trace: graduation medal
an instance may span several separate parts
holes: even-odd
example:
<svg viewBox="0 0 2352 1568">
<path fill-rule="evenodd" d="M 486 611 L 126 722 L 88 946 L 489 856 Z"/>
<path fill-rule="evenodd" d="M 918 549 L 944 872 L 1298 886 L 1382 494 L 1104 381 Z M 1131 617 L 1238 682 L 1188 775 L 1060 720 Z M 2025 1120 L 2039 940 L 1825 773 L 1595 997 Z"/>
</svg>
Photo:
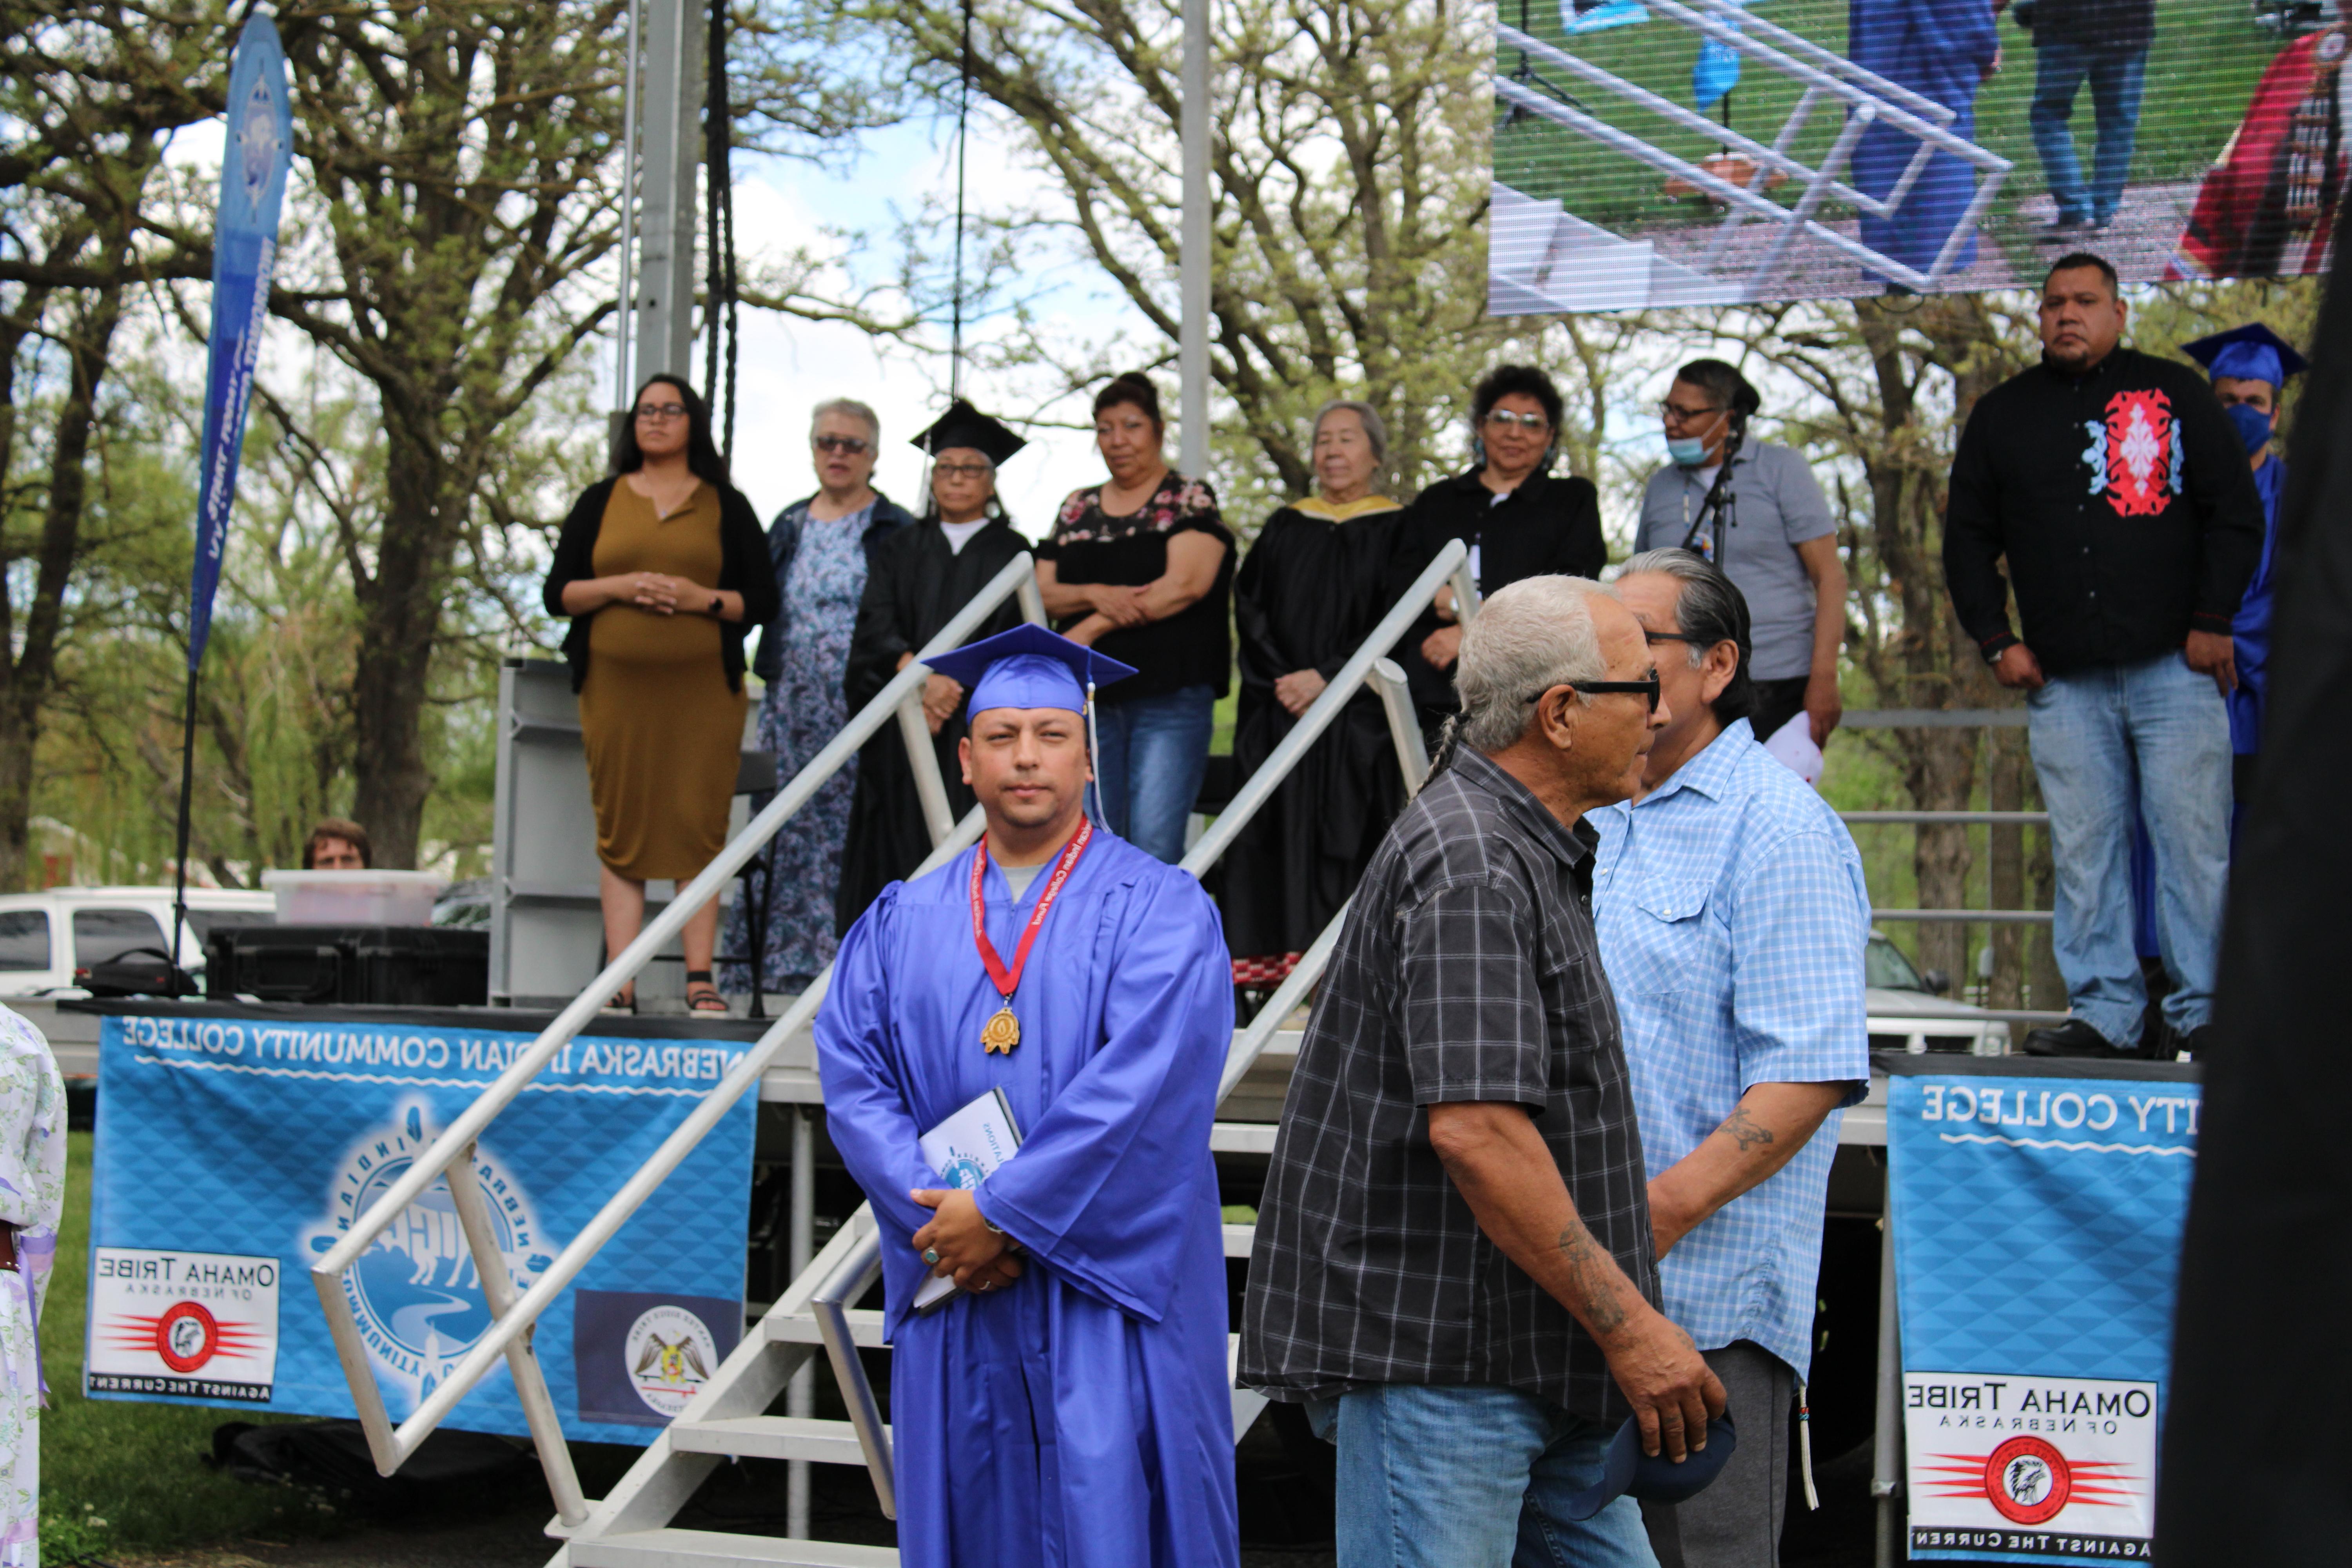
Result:
<svg viewBox="0 0 2352 1568">
<path fill-rule="evenodd" d="M 1009 971 L 987 937 L 984 921 L 984 877 L 988 860 L 985 839 L 976 848 L 971 888 L 971 908 L 976 948 L 1003 1003 L 984 1025 L 981 1037 L 984 1054 L 1010 1054 L 1020 1040 L 1020 1027 L 1010 1004 L 1036 938 L 1056 898 L 1087 847 L 1093 829 L 1091 820 L 1082 818 L 1080 827 L 1061 853 L 1038 899 L 1018 943 L 1013 964 Z"/>
</svg>

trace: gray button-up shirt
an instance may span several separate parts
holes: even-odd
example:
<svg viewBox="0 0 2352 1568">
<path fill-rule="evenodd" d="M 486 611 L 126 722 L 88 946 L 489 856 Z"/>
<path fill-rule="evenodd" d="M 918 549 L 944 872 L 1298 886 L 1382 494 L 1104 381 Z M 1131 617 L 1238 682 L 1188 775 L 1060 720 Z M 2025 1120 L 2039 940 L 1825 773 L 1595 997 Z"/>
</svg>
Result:
<svg viewBox="0 0 2352 1568">
<path fill-rule="evenodd" d="M 1748 602 L 1753 639 L 1750 672 L 1759 681 L 1806 676 L 1811 668 L 1816 593 L 1795 546 L 1835 532 L 1836 524 L 1826 498 L 1803 456 L 1787 447 L 1749 438 L 1735 461 L 1731 484 L 1738 526 L 1726 530 L 1714 559 Z M 1652 475 L 1645 487 L 1634 549 L 1638 552 L 1682 545 L 1708 492 L 1701 472 L 1669 465 Z M 1709 519 L 1707 531 L 1714 532 L 1717 520 Z"/>
<path fill-rule="evenodd" d="M 1590 910 L 1592 829 L 1569 832 L 1528 790 L 1484 755 L 1465 750 L 1398 818 L 1360 885 L 1297 1059 L 1261 1205 L 1241 1338 L 1241 1379 L 1276 1398 L 1305 1399 L 1381 1383 L 1516 1386 L 1594 1420 L 1628 1413 L 1599 1348 L 1562 1305 L 1515 1265 L 1482 1230 L 1428 1142 L 1426 1106 L 1446 1102 L 1515 1102 L 1529 1110 L 1585 1225 L 1654 1305 L 1659 1298 L 1645 1177 L 1614 1003 L 1601 967 Z"/>
</svg>

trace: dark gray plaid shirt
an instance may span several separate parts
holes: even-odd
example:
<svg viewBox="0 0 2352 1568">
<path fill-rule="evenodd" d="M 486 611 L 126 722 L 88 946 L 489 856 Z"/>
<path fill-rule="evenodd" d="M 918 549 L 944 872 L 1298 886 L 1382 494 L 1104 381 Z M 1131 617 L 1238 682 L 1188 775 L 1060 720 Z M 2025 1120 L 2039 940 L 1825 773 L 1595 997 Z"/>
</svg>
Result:
<svg viewBox="0 0 2352 1568">
<path fill-rule="evenodd" d="M 1530 793 L 1485 756 L 1465 750 L 1398 818 L 1360 884 L 1300 1050 L 1261 1204 L 1241 1341 L 1240 1379 L 1278 1399 L 1326 1396 L 1371 1384 L 1503 1384 L 1528 1391 L 1591 1419 L 1628 1413 L 1599 1348 L 1569 1312 L 1486 1237 L 1428 1142 L 1425 1106 L 1439 1102 L 1511 1101 L 1528 1107 L 1586 1226 L 1654 1305 L 1659 1293 L 1643 1163 L 1617 1015 L 1600 961 L 1590 910 L 1592 829 L 1570 833 Z"/>
</svg>

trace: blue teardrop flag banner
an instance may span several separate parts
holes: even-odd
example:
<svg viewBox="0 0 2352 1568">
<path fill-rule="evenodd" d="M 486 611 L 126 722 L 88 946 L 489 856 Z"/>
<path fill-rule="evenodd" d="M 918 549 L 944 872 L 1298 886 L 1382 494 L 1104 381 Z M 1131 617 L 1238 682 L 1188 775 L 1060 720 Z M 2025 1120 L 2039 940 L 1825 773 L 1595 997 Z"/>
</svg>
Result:
<svg viewBox="0 0 2352 1568">
<path fill-rule="evenodd" d="M 227 124 L 215 233 L 205 413 L 200 453 L 199 503 L 187 667 L 196 670 L 207 640 L 277 248 L 277 237 L 290 163 L 291 121 L 285 58 L 274 24 L 257 12 L 245 23 L 232 58 Z"/>
</svg>

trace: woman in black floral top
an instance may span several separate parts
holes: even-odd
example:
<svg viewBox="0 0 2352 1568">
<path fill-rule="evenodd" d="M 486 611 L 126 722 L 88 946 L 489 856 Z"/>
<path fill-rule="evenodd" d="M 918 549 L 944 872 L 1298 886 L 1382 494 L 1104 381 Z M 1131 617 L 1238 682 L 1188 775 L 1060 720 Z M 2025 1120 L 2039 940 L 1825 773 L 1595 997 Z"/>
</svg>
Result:
<svg viewBox="0 0 2352 1568">
<path fill-rule="evenodd" d="M 1076 491 L 1063 502 L 1052 537 L 1036 549 L 1038 579 L 1047 611 L 1063 633 L 1139 670 L 1097 696 L 1100 751 L 1096 763 L 1108 826 L 1137 846 L 1171 864 L 1181 858 L 1187 818 L 1202 782 L 1215 700 L 1228 690 L 1232 661 L 1228 616 L 1234 544 L 1208 483 L 1171 471 L 1161 456 L 1164 426 L 1156 389 L 1145 376 L 1129 374 L 1110 381 L 1094 400 L 1097 441 L 1110 474 L 1108 483 Z"/>
</svg>

